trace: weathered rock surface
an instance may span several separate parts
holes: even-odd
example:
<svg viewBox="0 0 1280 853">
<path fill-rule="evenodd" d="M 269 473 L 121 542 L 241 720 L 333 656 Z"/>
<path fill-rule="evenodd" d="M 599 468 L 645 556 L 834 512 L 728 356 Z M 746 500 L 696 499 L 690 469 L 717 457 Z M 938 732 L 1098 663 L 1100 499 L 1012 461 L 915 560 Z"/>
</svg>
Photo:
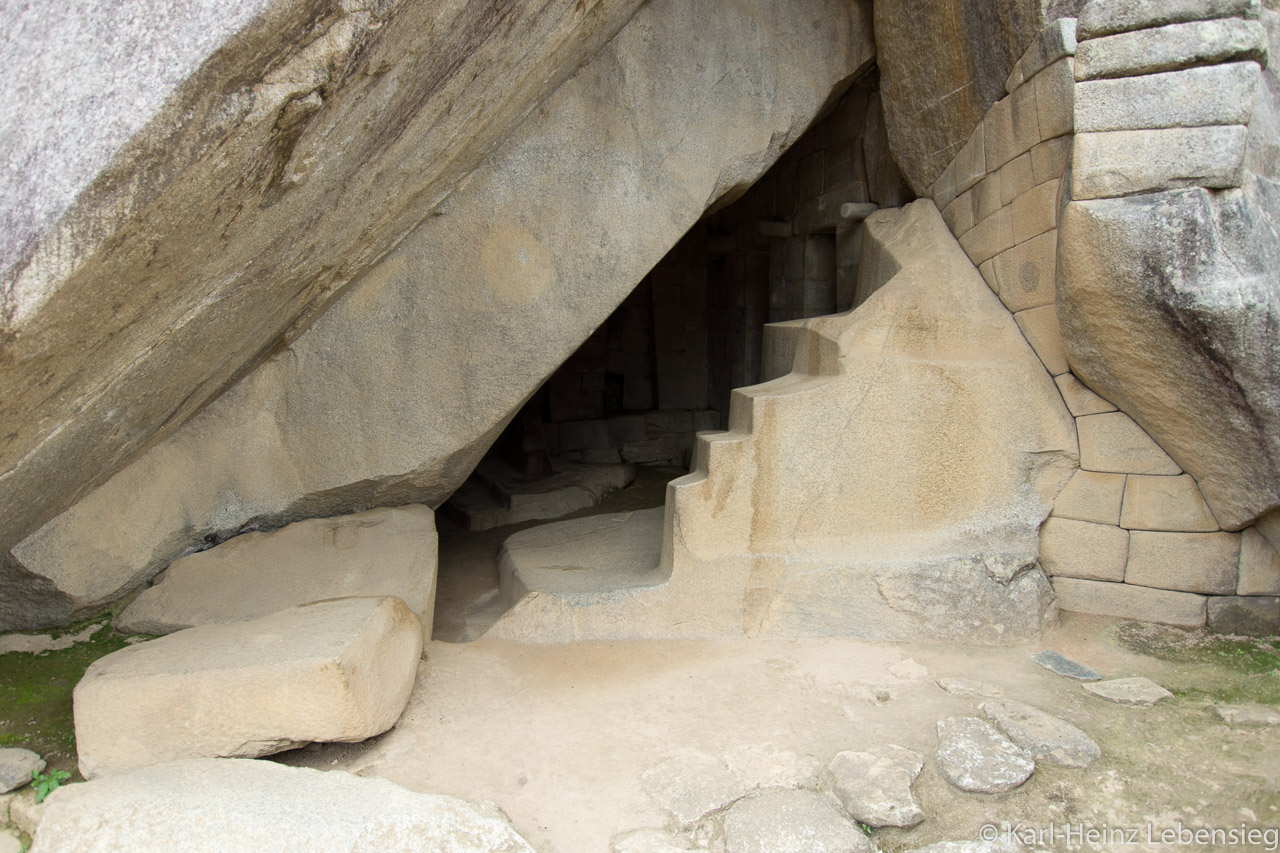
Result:
<svg viewBox="0 0 1280 853">
<path fill-rule="evenodd" d="M 19 748 L 0 748 L 0 794 L 15 790 L 31 782 L 32 772 L 45 770 L 46 763 L 38 754 L 30 750 Z"/>
<path fill-rule="evenodd" d="M 848 814 L 855 820 L 873 827 L 891 826 L 902 827 L 914 826 L 925 818 L 911 791 L 911 786 L 923 768 L 923 758 L 918 753 L 898 746 L 889 745 L 869 751 L 844 751 L 837 754 L 828 767 L 833 781 L 833 790 Z"/>
<path fill-rule="evenodd" d="M 26 539 L 14 552 L 27 580 L 29 603 L 4 619 L 55 619 L 140 583 L 204 536 L 230 536 L 251 522 L 275 524 L 369 505 L 442 501 L 457 487 L 523 401 L 578 347 L 708 207 L 747 188 L 798 138 L 833 95 L 875 57 L 868 4 L 813 0 L 781 6 L 761 0 L 660 0 L 647 4 L 597 57 L 541 104 L 457 191 L 431 208 L 432 215 L 297 339 L 97 490 Z"/>
<path fill-rule="evenodd" d="M 1268 51 L 1266 30 L 1260 22 L 1231 18 L 1223 20 L 1197 21 L 1125 33 L 1089 40 L 1078 46 L 1075 55 L 1075 74 L 1078 80 L 1154 73 L 1210 63 L 1247 60 L 1266 63 Z"/>
<path fill-rule="evenodd" d="M 1224 634 L 1264 637 L 1280 636 L 1280 596 L 1254 596 L 1223 596 L 1210 598 L 1207 607 L 1207 623 L 1210 630 Z"/>
<path fill-rule="evenodd" d="M 724 823 L 726 849 L 739 853 L 874 853 L 876 847 L 869 838 L 842 814 L 836 802 L 827 795 L 807 790 L 767 790 L 751 795 L 734 804 L 726 813 Z"/>
<path fill-rule="evenodd" d="M 0 551 L 6 549 L 116 471 L 151 440 L 194 414 L 253 360 L 295 332 L 427 216 L 550 94 L 610 40 L 641 4 L 636 0 L 584 6 L 572 0 L 500 7 L 294 0 L 251 0 L 229 6 L 132 1 L 107 4 L 6 5 L 0 25 L 9 37 L 0 45 L 3 185 L 0 189 L 0 330 L 0 437 Z"/>
<path fill-rule="evenodd" d="M 954 717 L 939 721 L 937 725 L 938 737 L 937 760 L 940 772 L 947 781 L 966 792 L 997 793 L 1012 790 L 1030 778 L 1035 769 L 1035 763 L 1030 753 L 1010 741 L 984 720 L 972 717 Z"/>
<path fill-rule="evenodd" d="M 1144 677 L 1129 677 L 1081 685 L 1085 691 L 1094 695 L 1120 704 L 1150 706 L 1174 695 L 1153 681 Z"/>
<path fill-rule="evenodd" d="M 73 699 L 79 767 L 85 778 L 121 773 L 151 764 L 196 757 L 257 757 L 312 741 L 360 741 L 387 730 L 397 721 L 408 700 L 423 647 L 419 621 L 401 600 L 390 597 L 320 601 L 251 621 L 200 626 L 119 650 L 93 663 L 75 689 Z"/>
<path fill-rule="evenodd" d="M 1002 691 L 995 686 L 982 682 L 959 678 L 943 678 L 937 680 L 937 684 L 943 691 L 953 695 L 968 697 L 978 696 L 992 698 L 1002 697 Z"/>
<path fill-rule="evenodd" d="M 611 841 L 610 853 L 681 853 L 688 850 L 694 849 L 689 841 L 681 835 L 660 829 L 640 829 L 621 834 Z"/>
<path fill-rule="evenodd" d="M 1058 310 L 1064 342 L 1074 373 L 1134 418 L 1196 480 L 1219 524 L 1235 531 L 1280 504 L 1280 336 L 1275 332 L 1280 320 L 1280 186 L 1259 177 L 1242 189 L 1215 193 L 1195 188 L 1132 197 L 1067 204 L 1062 217 Z"/>
<path fill-rule="evenodd" d="M 452 853 L 534 853 L 531 847 L 492 803 L 479 804 L 444 796 L 412 792 L 383 779 L 362 778 L 340 771 L 325 772 L 253 760 L 189 759 L 143 768 L 113 778 L 66 786 L 51 794 L 32 853 L 114 853 L 125 850 L 186 850 L 198 839 L 198 849 L 210 853 L 239 853 L 246 850 L 270 850 L 285 853 L 315 853 L 448 851 Z"/>
<path fill-rule="evenodd" d="M 394 596 L 404 601 L 422 623 L 424 642 L 430 640 L 435 598 L 437 543 L 433 512 L 423 505 L 377 509 L 351 515 L 301 521 L 274 532 L 243 534 L 213 548 L 179 559 L 121 613 L 114 623 L 119 630 L 147 634 L 164 634 L 198 625 L 255 619 L 308 602 L 347 597 Z"/>
<path fill-rule="evenodd" d="M 980 709 L 1002 734 L 1030 753 L 1035 760 L 1068 767 L 1086 767 L 1101 756 L 1101 750 L 1091 738 L 1076 726 L 1025 703 L 1007 699 L 989 701 L 982 704 Z"/>
<path fill-rule="evenodd" d="M 642 777 L 643 786 L 656 803 L 671 815 L 680 826 L 689 826 L 707 814 L 728 805 L 744 793 L 740 780 L 723 761 L 701 753 L 683 753 L 669 758 L 645 772 Z"/>
<path fill-rule="evenodd" d="M 1280 710 L 1269 706 L 1252 704 L 1254 705 L 1213 705 L 1212 709 L 1215 715 L 1232 727 L 1280 727 Z"/>
<path fill-rule="evenodd" d="M 1081 40 L 1095 38 L 1106 35 L 1191 21 L 1235 17 L 1257 18 L 1259 11 L 1259 0 L 1092 0 L 1080 10 L 1078 21 L 1078 35 Z"/>
</svg>

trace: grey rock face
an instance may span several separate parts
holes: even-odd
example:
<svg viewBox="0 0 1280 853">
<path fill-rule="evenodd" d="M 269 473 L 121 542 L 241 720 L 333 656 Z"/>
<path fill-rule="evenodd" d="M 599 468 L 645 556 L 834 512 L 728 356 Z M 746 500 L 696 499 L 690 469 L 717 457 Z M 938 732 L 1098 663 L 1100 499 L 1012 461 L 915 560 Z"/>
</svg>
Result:
<svg viewBox="0 0 1280 853">
<path fill-rule="evenodd" d="M 0 748 L 0 794 L 15 790 L 29 783 L 33 771 L 43 771 L 47 763 L 36 753 L 23 748 Z"/>
<path fill-rule="evenodd" d="M 837 754 L 828 768 L 833 780 L 833 789 L 848 814 L 857 821 L 874 827 L 889 826 L 908 827 L 924 820 L 924 814 L 911 793 L 911 786 L 923 767 L 923 759 L 918 753 L 898 746 L 889 745 L 870 751 L 845 751 Z"/>
<path fill-rule="evenodd" d="M 1208 628 L 1218 633 L 1251 636 L 1268 637 L 1280 635 L 1280 596 L 1224 596 L 1210 598 L 1207 607 Z"/>
<path fill-rule="evenodd" d="M 397 853 L 426 850 L 447 850 L 453 853 L 534 853 L 493 804 L 476 804 L 455 798 L 411 792 L 383 779 L 360 778 L 341 771 L 327 772 L 244 759 L 194 759 L 152 766 L 106 780 L 64 786 L 50 796 L 33 850 L 39 853 L 112 853 L 124 850 L 192 850 L 193 834 L 206 853 L 238 853 L 245 850 L 271 850 L 283 853 L 345 853 L 364 850 Z"/>
<path fill-rule="evenodd" d="M 1094 38 L 1110 34 L 1191 21 L 1235 17 L 1258 18 L 1260 6 L 1259 0 L 1093 0 L 1083 7 L 1078 18 L 1078 35 L 1081 40 Z"/>
<path fill-rule="evenodd" d="M 1133 417 L 1197 482 L 1221 526 L 1237 531 L 1280 503 L 1280 333 L 1280 184 L 1258 177 L 1241 189 L 1215 193 L 1195 188 L 1124 198 L 1068 203 L 1059 232 L 1058 317 L 1072 370 L 1086 383 Z"/>
<path fill-rule="evenodd" d="M 1085 691 L 1118 704 L 1147 706 L 1151 706 L 1164 699 L 1169 698 L 1173 695 L 1155 682 L 1143 677 L 1132 677 L 1128 678 L 1116 679 L 1081 685 Z"/>
<path fill-rule="evenodd" d="M 1096 681 L 1101 679 L 1100 675 L 1091 668 L 1069 659 L 1052 650 L 1045 650 L 1034 655 L 1032 659 L 1043 667 L 1057 674 L 1082 681 Z"/>
<path fill-rule="evenodd" d="M 981 704 L 980 709 L 1003 734 L 1016 744 L 1029 752 L 1035 760 L 1068 767 L 1086 767 L 1101 756 L 1101 750 L 1091 738 L 1074 725 L 1027 704 L 1012 700 L 994 700 Z"/>
<path fill-rule="evenodd" d="M 965 791 L 987 793 L 997 793 L 1012 790 L 1030 778 L 1035 769 L 1035 762 L 1029 753 L 1009 740 L 983 720 L 971 717 L 954 717 L 939 721 L 937 759 L 940 772 L 950 783 Z"/>
<path fill-rule="evenodd" d="M 874 853 L 876 847 L 868 837 L 842 814 L 838 805 L 828 795 L 806 790 L 769 790 L 759 792 L 736 802 L 726 813 L 724 824 L 726 848 L 737 853 Z"/>
</svg>

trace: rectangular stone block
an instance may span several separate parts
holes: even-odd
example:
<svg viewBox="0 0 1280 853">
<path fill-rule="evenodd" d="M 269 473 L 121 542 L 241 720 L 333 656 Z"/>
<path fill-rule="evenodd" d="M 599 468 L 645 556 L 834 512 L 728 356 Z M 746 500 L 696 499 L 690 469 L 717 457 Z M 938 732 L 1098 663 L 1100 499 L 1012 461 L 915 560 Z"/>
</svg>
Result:
<svg viewBox="0 0 1280 853">
<path fill-rule="evenodd" d="M 1232 597 L 1213 597 L 1208 601 L 1207 620 L 1209 629 L 1217 633 L 1261 637 L 1271 637 L 1280 636 L 1280 597 L 1253 596 L 1249 597 Z"/>
<path fill-rule="evenodd" d="M 1079 468 L 1054 501 L 1052 516 L 1109 525 L 1118 525 L 1125 486 L 1125 475 L 1086 471 Z M 1124 579 L 1122 574 L 1114 580 Z"/>
<path fill-rule="evenodd" d="M 1030 151 L 1018 156 L 1002 167 L 999 173 L 1000 181 L 1000 195 L 1001 205 L 1008 205 L 1019 196 L 1033 188 L 1035 184 L 1033 176 Z"/>
<path fill-rule="evenodd" d="M 998 287 L 994 271 L 994 260 L 987 260 L 979 266 L 979 272 L 993 292 L 997 291 Z"/>
<path fill-rule="evenodd" d="M 980 221 L 961 238 L 959 242 L 975 265 L 979 265 L 1012 247 L 1012 224 L 1007 208 L 1000 208 L 996 213 Z"/>
<path fill-rule="evenodd" d="M 1053 579 L 1052 583 L 1062 610 L 1150 622 L 1155 622 L 1190 628 L 1202 627 L 1206 621 L 1206 598 L 1201 595 L 1147 588 L 1125 584 L 1062 577 Z"/>
<path fill-rule="evenodd" d="M 985 132 L 980 122 L 954 160 L 954 183 L 957 194 L 967 191 L 987 174 L 985 150 Z"/>
<path fill-rule="evenodd" d="M 984 119 L 986 164 L 987 173 L 994 172 L 1011 160 L 1027 151 L 1041 140 L 1037 115 L 1035 86 L 1023 86 L 991 107 Z"/>
<path fill-rule="evenodd" d="M 1080 42 L 1116 33 L 1162 26 L 1175 23 L 1233 17 L 1256 19 L 1260 13 L 1259 0 L 1106 0 L 1087 3 L 1080 13 L 1077 24 L 1077 37 Z"/>
<path fill-rule="evenodd" d="M 1181 469 L 1155 441 L 1135 422 L 1122 411 L 1077 417 L 1077 427 L 1080 444 L 1081 468 L 1098 472 L 1174 475 L 1183 473 Z"/>
<path fill-rule="evenodd" d="M 1280 556 L 1263 535 L 1251 526 L 1242 531 L 1237 594 L 1242 596 L 1255 595 L 1280 595 Z"/>
<path fill-rule="evenodd" d="M 1221 529 L 1191 475 L 1167 476 L 1135 475 L 1129 476 L 1125 491 L 1120 523 L 1123 528 L 1178 532 L 1211 532 Z"/>
<path fill-rule="evenodd" d="M 1053 179 L 1060 179 L 1065 173 L 1072 146 L 1072 137 L 1068 135 L 1046 140 L 1033 147 L 1032 153 L 1033 177 L 1038 185 Z"/>
<path fill-rule="evenodd" d="M 1057 227 L 1060 180 L 1055 179 L 1038 185 L 1024 192 L 1012 201 L 1010 214 L 1013 226 L 1015 243 L 1022 243 L 1034 237 L 1052 230 Z"/>
<path fill-rule="evenodd" d="M 1075 18 L 1065 17 L 1056 20 L 1040 30 L 1030 46 L 1019 59 L 1006 81 L 1006 92 L 1011 93 L 1026 81 L 1031 79 L 1043 69 L 1063 58 L 1074 54 L 1077 49 L 1076 22 Z"/>
<path fill-rule="evenodd" d="M 997 171 L 975 185 L 972 189 L 974 218 L 976 222 L 980 222 L 997 213 L 1003 205 L 999 172 Z"/>
<path fill-rule="evenodd" d="M 1075 132 L 1075 108 L 1076 92 L 1074 59 L 1066 58 L 1040 72 L 1034 79 L 1037 113 L 1039 140 L 1047 140 Z"/>
<path fill-rule="evenodd" d="M 974 213 L 974 195 L 972 191 L 965 191 L 946 209 L 951 212 L 948 225 L 954 235 L 958 238 L 971 229 L 977 220 Z M 944 220 L 947 219 L 947 212 L 944 210 Z"/>
<path fill-rule="evenodd" d="M 1055 377 L 1055 381 L 1071 414 L 1076 417 L 1117 411 L 1116 407 L 1085 386 L 1073 375 L 1068 373 Z"/>
<path fill-rule="evenodd" d="M 1103 131 L 1248 124 L 1252 116 L 1257 87 L 1261 78 L 1258 65 L 1252 61 L 1157 73 L 1144 76 L 1094 80 L 1076 84 L 1075 105 L 1075 132 L 1083 134 Z"/>
<path fill-rule="evenodd" d="M 1125 583 L 1161 589 L 1214 594 L 1233 594 L 1237 588 L 1240 536 L 1234 533 L 1179 533 L 1132 530 L 1130 534 L 1129 560 L 1125 576 Z"/>
<path fill-rule="evenodd" d="M 1075 134 L 1072 177 L 1072 199 L 1077 200 L 1111 197 L 1197 185 L 1212 189 L 1234 188 L 1241 185 L 1248 128 L 1236 125 L 1085 133 Z"/>
<path fill-rule="evenodd" d="M 943 209 L 953 201 L 958 194 L 955 179 L 955 161 L 953 160 L 944 170 L 932 187 L 930 192 L 939 210 Z"/>
<path fill-rule="evenodd" d="M 995 271 L 1000 299 L 1011 312 L 1017 312 L 1054 303 L 1056 288 L 1056 259 L 1057 231 L 1052 231 L 1017 245 L 995 257 Z"/>
<path fill-rule="evenodd" d="M 1076 79 L 1081 80 L 1149 74 L 1193 66 L 1245 60 L 1265 63 L 1267 56 L 1267 31 L 1260 22 L 1232 18 L 1184 23 L 1114 35 L 1087 41 L 1077 51 L 1075 66 Z"/>
<path fill-rule="evenodd" d="M 1069 372 L 1066 353 L 1063 344 L 1055 305 L 1051 304 L 1016 313 L 1014 317 L 1020 329 L 1050 374 L 1055 376 Z"/>
<path fill-rule="evenodd" d="M 1129 534 L 1116 526 L 1055 517 L 1048 518 L 1040 530 L 1040 562 L 1045 571 L 1053 577 L 1068 577 L 1120 582 L 1124 579 L 1127 559 Z"/>
</svg>

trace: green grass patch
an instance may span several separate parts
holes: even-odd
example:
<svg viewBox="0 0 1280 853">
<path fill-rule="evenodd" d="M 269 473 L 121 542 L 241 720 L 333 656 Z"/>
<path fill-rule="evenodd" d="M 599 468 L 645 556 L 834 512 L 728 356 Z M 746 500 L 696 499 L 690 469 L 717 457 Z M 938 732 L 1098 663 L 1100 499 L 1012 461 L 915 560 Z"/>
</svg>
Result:
<svg viewBox="0 0 1280 853">
<path fill-rule="evenodd" d="M 1130 651 L 1179 665 L 1176 673 L 1165 686 L 1178 697 L 1195 700 L 1228 703 L 1249 703 L 1280 704 L 1280 650 L 1275 639 L 1259 639 L 1218 635 L 1202 630 L 1188 630 L 1147 623 L 1127 622 L 1118 626 L 1116 636 L 1119 645 Z"/>
</svg>

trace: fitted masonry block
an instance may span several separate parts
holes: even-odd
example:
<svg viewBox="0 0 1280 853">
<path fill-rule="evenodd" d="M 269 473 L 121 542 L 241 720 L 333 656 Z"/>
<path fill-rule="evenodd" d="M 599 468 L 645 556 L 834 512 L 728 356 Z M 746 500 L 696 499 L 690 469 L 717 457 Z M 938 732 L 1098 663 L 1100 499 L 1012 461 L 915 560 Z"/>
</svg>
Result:
<svg viewBox="0 0 1280 853">
<path fill-rule="evenodd" d="M 1237 594 L 1242 596 L 1255 595 L 1280 595 L 1280 555 L 1261 533 L 1251 527 L 1242 531 Z"/>
<path fill-rule="evenodd" d="M 1125 491 L 1120 526 L 1129 529 L 1181 532 L 1212 532 L 1221 529 L 1191 475 L 1169 476 L 1135 475 L 1129 476 Z"/>
<path fill-rule="evenodd" d="M 1136 77 L 1088 81 L 1076 84 L 1075 103 L 1075 132 L 1082 133 L 1105 131 L 1248 124 L 1252 114 L 1256 91 L 1261 77 L 1257 63 L 1246 62 L 1187 69 Z"/>
<path fill-rule="evenodd" d="M 1237 588 L 1240 539 L 1238 534 L 1222 532 L 1214 533 L 1181 533 L 1138 531 L 1130 531 L 1129 560 L 1124 580 L 1128 584 L 1170 590 L 1223 595 L 1233 594 Z"/>
<path fill-rule="evenodd" d="M 1079 469 L 1055 500 L 1052 515 L 1056 517 L 1118 526 L 1126 478 L 1123 474 L 1093 472 Z"/>
<path fill-rule="evenodd" d="M 1116 407 L 1081 383 L 1074 375 L 1068 373 L 1054 378 L 1072 415 L 1078 417 L 1085 415 L 1113 412 L 1117 411 Z"/>
<path fill-rule="evenodd" d="M 1072 199 L 1077 200 L 1112 197 L 1199 185 L 1209 189 L 1224 189 L 1241 186 L 1248 130 L 1243 125 L 1078 133 L 1074 137 Z"/>
<path fill-rule="evenodd" d="M 1094 614 L 1119 618 L 1161 623 L 1190 628 L 1202 627 L 1206 621 L 1206 597 L 1201 595 L 1115 583 L 1062 577 L 1053 579 L 1053 585 L 1060 607 L 1067 611 Z"/>
<path fill-rule="evenodd" d="M 1041 234 L 1046 233 L 1056 228 L 1059 198 L 1060 180 L 1053 179 L 1038 185 L 1020 195 L 1011 202 L 1011 216 L 1015 243 L 1022 243 Z"/>
<path fill-rule="evenodd" d="M 1114 35 L 1087 41 L 1077 49 L 1075 63 L 1076 79 L 1081 80 L 1149 74 L 1194 66 L 1241 60 L 1265 62 L 1267 55 L 1267 31 L 1260 22 L 1236 18 L 1196 21 Z"/>
<path fill-rule="evenodd" d="M 1039 73 L 1034 79 L 1037 110 L 1037 124 L 1040 142 L 1072 133 L 1075 128 L 1076 93 L 1075 84 L 1074 60 L 1067 57 Z"/>
<path fill-rule="evenodd" d="M 1040 564 L 1053 578 L 1059 576 L 1118 582 L 1124 579 L 1128 555 L 1129 533 L 1112 525 L 1092 523 L 1053 516 L 1049 518 L 1041 528 L 1040 539 Z"/>
<path fill-rule="evenodd" d="M 1078 417 L 1077 424 L 1081 455 L 1081 467 L 1092 471 L 1168 475 L 1175 475 L 1183 473 L 1179 467 L 1139 425 L 1122 411 Z"/>
<path fill-rule="evenodd" d="M 961 245 L 973 263 L 979 265 L 1012 247 L 1013 243 L 1012 236 L 1013 232 L 1011 219 L 1007 208 L 1000 208 L 996 213 L 979 222 L 959 240 Z"/>
<path fill-rule="evenodd" d="M 1000 299 L 1010 311 L 1015 313 L 1024 310 L 1053 304 L 1056 290 L 1057 233 L 1054 231 L 1037 236 L 1002 253 L 995 258 L 995 272 L 999 288 Z"/>
<path fill-rule="evenodd" d="M 1020 329 L 1050 374 L 1055 376 L 1067 373 L 1069 368 L 1060 330 L 1055 305 L 1045 305 L 1040 307 L 1019 312 L 1013 316 Z"/>
</svg>

